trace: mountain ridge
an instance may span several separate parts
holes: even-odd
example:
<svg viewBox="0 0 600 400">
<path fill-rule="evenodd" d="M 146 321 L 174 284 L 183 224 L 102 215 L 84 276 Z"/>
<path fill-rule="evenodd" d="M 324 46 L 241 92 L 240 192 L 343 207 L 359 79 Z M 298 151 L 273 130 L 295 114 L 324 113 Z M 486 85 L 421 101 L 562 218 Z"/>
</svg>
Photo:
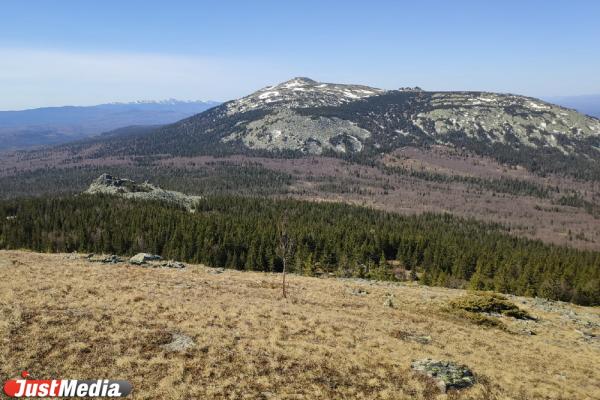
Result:
<svg viewBox="0 0 600 400">
<path fill-rule="evenodd" d="M 0 150 L 20 149 L 36 146 L 59 144 L 88 137 L 132 125 L 164 125 L 198 113 L 219 104 L 211 101 L 180 101 L 171 99 L 163 101 L 143 101 L 132 103 L 109 103 L 92 106 L 73 106 L 47 107 L 15 111 L 0 111 Z"/>
<path fill-rule="evenodd" d="M 441 145 L 466 149 L 480 155 L 489 156 L 503 163 L 522 166 L 541 173 L 563 172 L 588 179 L 600 179 L 600 120 L 535 98 L 510 94 L 458 91 L 448 92 L 426 91 L 416 88 L 387 90 L 358 85 L 323 83 L 307 78 L 295 78 L 273 86 L 268 86 L 240 99 L 229 101 L 204 112 L 163 127 L 147 135 L 125 138 L 120 143 L 101 143 L 96 155 L 111 154 L 140 156 L 162 154 L 181 156 L 236 154 L 329 155 L 372 162 L 380 155 L 405 146 L 422 146 Z"/>
</svg>

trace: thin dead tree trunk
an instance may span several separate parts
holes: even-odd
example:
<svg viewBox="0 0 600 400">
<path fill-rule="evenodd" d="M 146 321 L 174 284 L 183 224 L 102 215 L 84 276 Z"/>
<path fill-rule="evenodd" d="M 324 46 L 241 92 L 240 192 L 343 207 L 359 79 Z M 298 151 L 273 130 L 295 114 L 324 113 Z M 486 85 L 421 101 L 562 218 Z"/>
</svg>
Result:
<svg viewBox="0 0 600 400">
<path fill-rule="evenodd" d="M 286 289 L 286 265 L 287 263 L 285 257 L 283 260 L 283 279 L 282 277 L 283 282 L 282 286 L 283 296 L 285 298 L 287 298 Z"/>
<path fill-rule="evenodd" d="M 285 212 L 282 217 L 279 224 L 279 248 L 280 256 L 282 259 L 283 268 L 282 273 L 282 293 L 284 298 L 287 298 L 286 283 L 286 279 L 287 265 L 289 257 L 292 251 L 294 245 L 293 241 L 289 238 L 287 230 L 287 221 L 288 219 L 287 212 Z"/>
</svg>

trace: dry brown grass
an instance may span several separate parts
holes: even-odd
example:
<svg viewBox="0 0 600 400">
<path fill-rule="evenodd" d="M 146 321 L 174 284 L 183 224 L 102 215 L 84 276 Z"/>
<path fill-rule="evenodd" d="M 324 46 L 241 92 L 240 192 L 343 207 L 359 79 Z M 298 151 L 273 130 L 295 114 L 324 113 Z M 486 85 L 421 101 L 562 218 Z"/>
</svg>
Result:
<svg viewBox="0 0 600 400">
<path fill-rule="evenodd" d="M 523 309 L 540 318 L 537 322 L 506 318 L 504 322 L 514 332 L 525 325 L 537 333 L 531 337 L 471 324 L 444 312 L 442 306 L 465 292 L 459 290 L 383 284 L 289 276 L 289 299 L 282 299 L 278 275 L 229 271 L 214 275 L 204 266 L 190 266 L 184 270 L 155 269 L 125 265 L 103 265 L 57 255 L 0 251 L 0 378 L 16 377 L 23 368 L 38 378 L 100 378 L 129 379 L 134 385 L 133 399 L 593 399 L 600 399 L 600 345 L 582 340 L 578 323 L 559 312 L 543 312 L 529 299 L 513 298 Z M 428 357 L 453 360 L 471 367 L 480 382 L 472 388 L 456 393 L 442 394 L 429 382 L 410 371 L 411 360 Z M 184 352 L 171 352 L 166 346 L 174 333 L 192 337 L 196 346 Z M 560 308 L 599 323 L 600 310 L 567 305 Z M 352 289 L 368 286 L 366 296 L 352 296 Z M 430 335 L 431 341 L 426 345 L 410 338 Z M 393 293 L 394 308 L 384 306 L 384 300 Z"/>
</svg>

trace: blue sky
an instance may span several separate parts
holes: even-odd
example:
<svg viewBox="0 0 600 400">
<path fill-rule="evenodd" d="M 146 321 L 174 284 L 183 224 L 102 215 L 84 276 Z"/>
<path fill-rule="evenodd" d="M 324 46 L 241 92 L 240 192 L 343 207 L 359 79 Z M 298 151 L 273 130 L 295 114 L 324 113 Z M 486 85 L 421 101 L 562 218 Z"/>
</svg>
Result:
<svg viewBox="0 0 600 400">
<path fill-rule="evenodd" d="M 172 98 L 225 100 L 241 96 L 261 87 L 297 76 L 308 76 L 319 81 L 360 83 L 385 88 L 417 85 L 429 90 L 486 90 L 540 96 L 600 94 L 600 1 L 409 1 L 283 1 L 148 1 L 15 0 L 2 2 L 0 9 L 0 109 L 14 109 L 67 104 L 86 105 L 106 102 Z"/>
</svg>

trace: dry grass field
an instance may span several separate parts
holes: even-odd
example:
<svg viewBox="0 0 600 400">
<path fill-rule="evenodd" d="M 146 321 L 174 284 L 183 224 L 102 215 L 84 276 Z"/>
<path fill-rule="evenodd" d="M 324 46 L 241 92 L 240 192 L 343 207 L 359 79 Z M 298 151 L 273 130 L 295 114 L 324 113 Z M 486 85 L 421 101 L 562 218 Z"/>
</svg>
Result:
<svg viewBox="0 0 600 400">
<path fill-rule="evenodd" d="M 80 256 L 0 250 L 0 374 L 3 381 L 16 376 L 26 368 L 33 378 L 128 379 L 134 386 L 132 399 L 600 399 L 600 310 L 532 299 L 510 297 L 520 308 L 539 318 L 533 322 L 501 317 L 508 329 L 485 328 L 447 312 L 444 308 L 448 301 L 464 294 L 461 290 L 422 287 L 412 284 L 394 284 L 289 276 L 289 298 L 282 299 L 279 275 L 233 271 L 219 272 L 207 267 L 191 265 L 182 270 L 176 270 L 116 264 L 91 263 Z M 442 394 L 433 383 L 410 370 L 411 361 L 428 357 L 465 364 L 473 370 L 478 382 L 471 388 Z"/>
</svg>

